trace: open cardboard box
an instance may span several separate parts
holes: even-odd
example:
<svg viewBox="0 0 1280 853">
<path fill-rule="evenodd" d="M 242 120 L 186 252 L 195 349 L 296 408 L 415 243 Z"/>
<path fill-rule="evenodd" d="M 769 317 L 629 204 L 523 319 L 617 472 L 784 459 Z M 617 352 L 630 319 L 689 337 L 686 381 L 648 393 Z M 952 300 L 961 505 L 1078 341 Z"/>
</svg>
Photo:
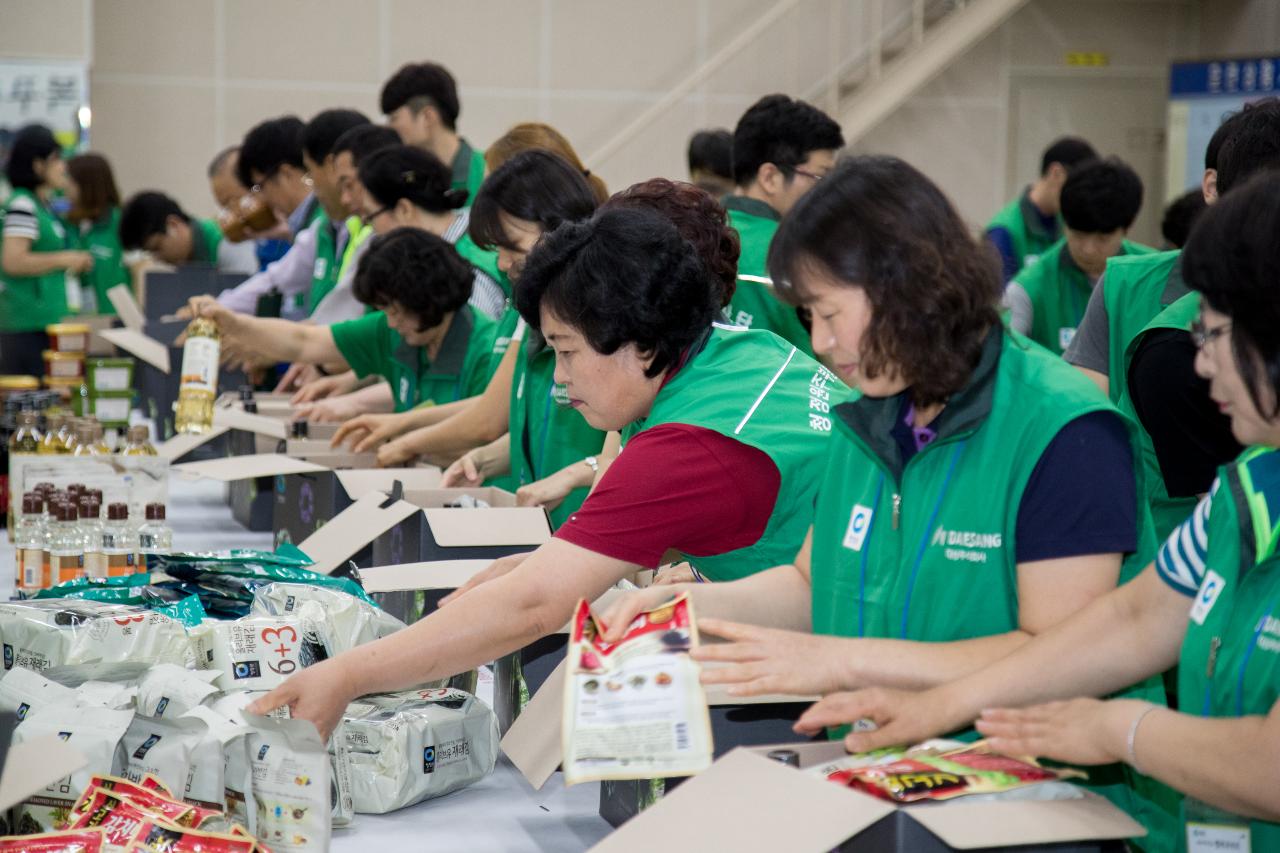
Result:
<svg viewBox="0 0 1280 853">
<path fill-rule="evenodd" d="M 452 489 L 408 489 L 395 495 L 421 510 L 374 540 L 374 566 L 446 560 L 494 559 L 512 554 L 531 551 L 551 539 L 552 529 L 547 513 L 541 508 L 517 507 L 514 493 L 493 487 Z M 455 506 L 465 495 L 488 504 L 487 508 L 465 508 Z"/>
<path fill-rule="evenodd" d="M 842 743 L 827 741 L 738 748 L 717 760 L 709 769 L 687 780 L 592 849 L 601 853 L 648 853 L 657 839 L 678 839 L 681 846 L 702 851 L 779 850 L 802 853 L 836 850 L 929 853 L 960 850 L 1051 851 L 1058 853 L 1094 853 L 1124 849 L 1122 840 L 1146 834 L 1142 826 L 1104 799 L 1088 791 L 1079 799 L 1044 801 L 954 801 L 898 806 L 801 771 L 844 754 Z M 783 747 L 799 754 L 801 770 L 768 759 L 764 754 Z"/>
<path fill-rule="evenodd" d="M 329 455 L 302 457 L 318 464 L 335 463 L 332 470 L 297 473 L 277 476 L 275 484 L 273 526 L 276 544 L 303 541 L 364 495 L 375 491 L 390 494 L 399 482 L 402 489 L 428 489 L 439 487 L 442 471 L 436 467 L 385 469 L 368 467 L 348 468 L 345 463 L 359 459 L 352 455 L 334 454 L 331 450 Z M 352 559 L 361 568 L 372 564 L 373 554 L 371 540 Z"/>
</svg>

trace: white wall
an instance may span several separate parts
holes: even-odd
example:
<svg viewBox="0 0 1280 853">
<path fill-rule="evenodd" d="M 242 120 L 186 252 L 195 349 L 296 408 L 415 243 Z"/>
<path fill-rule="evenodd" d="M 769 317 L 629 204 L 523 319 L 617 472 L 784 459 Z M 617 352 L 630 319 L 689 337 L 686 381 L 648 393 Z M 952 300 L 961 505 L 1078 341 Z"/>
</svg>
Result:
<svg viewBox="0 0 1280 853">
<path fill-rule="evenodd" d="M 520 120 L 545 120 L 564 130 L 584 158 L 754 20 L 773 0 L 121 0 L 0 0 L 0 56 L 82 58 L 92 64 L 93 145 L 113 160 L 124 193 L 152 186 L 170 191 L 195 213 L 212 210 L 203 175 L 209 157 L 263 118 L 292 111 L 305 119 L 327 106 L 354 106 L 377 118 L 377 94 L 383 80 L 404 61 L 434 59 L 450 67 L 460 81 L 463 110 L 459 127 L 480 147 Z M 1145 117 L 1148 109 L 1164 110 L 1163 76 L 1172 59 L 1280 50 L 1280 1 L 1263 0 L 1033 0 L 900 109 L 857 146 L 905 157 L 940 182 L 971 222 L 980 223 L 1029 178 L 1047 136 L 1098 97 L 1143 106 L 1131 127 L 1117 128 L 1112 152 L 1133 160 L 1159 158 L 1161 125 Z M 749 103 L 767 92 L 810 93 L 833 61 L 851 54 L 864 41 L 871 0 L 800 0 L 792 13 L 596 170 L 614 189 L 656 174 L 683 176 L 685 140 L 700 126 L 731 126 Z M 1069 69 L 1067 51 L 1103 51 L 1111 58 L 1106 68 Z M 1041 111 L 1027 118 L 1027 91 L 1055 91 Z M 887 20 L 911 0 L 884 0 Z M 1162 190 L 1151 185 L 1148 194 L 1157 208 Z"/>
</svg>

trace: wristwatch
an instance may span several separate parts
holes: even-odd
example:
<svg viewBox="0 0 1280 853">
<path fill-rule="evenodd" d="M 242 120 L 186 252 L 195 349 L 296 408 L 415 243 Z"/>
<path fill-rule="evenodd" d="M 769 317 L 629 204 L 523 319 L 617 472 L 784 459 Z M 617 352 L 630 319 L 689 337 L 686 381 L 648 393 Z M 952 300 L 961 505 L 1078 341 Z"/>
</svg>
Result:
<svg viewBox="0 0 1280 853">
<path fill-rule="evenodd" d="M 595 474 L 599 474 L 599 459 L 595 456 L 588 456 L 582 460 Z"/>
</svg>

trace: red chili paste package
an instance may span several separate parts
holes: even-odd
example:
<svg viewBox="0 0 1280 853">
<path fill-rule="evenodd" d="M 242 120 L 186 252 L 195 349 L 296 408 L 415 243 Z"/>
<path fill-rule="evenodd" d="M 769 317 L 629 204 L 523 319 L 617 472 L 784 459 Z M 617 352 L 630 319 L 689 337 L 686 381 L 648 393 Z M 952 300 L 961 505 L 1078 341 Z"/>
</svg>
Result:
<svg viewBox="0 0 1280 853">
<path fill-rule="evenodd" d="M 104 849 L 104 837 L 101 829 L 83 829 L 71 831 L 61 831 L 36 835 L 0 837 L 0 853 L 101 853 Z"/>
<path fill-rule="evenodd" d="M 263 850 L 253 838 L 232 834 L 210 833 L 188 828 L 175 828 L 155 825 L 139 836 L 128 849 L 129 853 L 253 853 Z"/>
<path fill-rule="evenodd" d="M 98 791 L 106 791 L 164 819 L 176 825 L 196 825 L 196 808 L 172 799 L 156 789 L 142 786 L 122 778 L 107 776 L 94 776 L 71 810 L 69 820 L 70 825 L 78 825 L 78 817 L 93 809 Z"/>
</svg>

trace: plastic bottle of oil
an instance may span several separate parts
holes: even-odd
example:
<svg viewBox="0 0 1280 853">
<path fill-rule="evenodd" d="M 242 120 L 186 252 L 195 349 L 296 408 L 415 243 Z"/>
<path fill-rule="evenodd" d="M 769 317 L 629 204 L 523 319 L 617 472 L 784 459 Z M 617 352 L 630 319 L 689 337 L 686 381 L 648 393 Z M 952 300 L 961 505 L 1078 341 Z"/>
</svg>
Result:
<svg viewBox="0 0 1280 853">
<path fill-rule="evenodd" d="M 99 451 L 96 443 L 95 428 L 92 422 L 81 421 L 77 426 L 75 432 L 75 444 L 73 450 L 73 456 L 86 456 L 99 455 Z"/>
<path fill-rule="evenodd" d="M 119 455 L 128 456 L 157 456 L 158 452 L 149 439 L 149 429 L 144 423 L 129 427 L 125 442 L 118 451 Z"/>
<path fill-rule="evenodd" d="M 202 434 L 212 429 L 214 402 L 216 395 L 220 349 L 220 335 L 216 324 L 209 319 L 197 317 L 187 327 L 181 368 L 178 400 L 176 406 L 175 429 L 180 434 Z"/>
<path fill-rule="evenodd" d="M 111 455 L 113 451 L 105 439 L 105 430 L 102 424 L 95 418 L 92 421 L 94 429 L 94 445 L 96 452 L 100 455 Z"/>
<path fill-rule="evenodd" d="M 66 424 L 68 416 L 61 413 L 57 413 L 47 416 L 47 429 L 41 441 L 39 451 L 40 455 L 66 455 L 70 453 L 66 443 Z"/>
<path fill-rule="evenodd" d="M 38 453 L 43 436 L 37 427 L 38 415 L 35 411 L 23 411 L 17 415 L 17 428 L 9 438 L 9 454 L 33 455 Z"/>
</svg>

